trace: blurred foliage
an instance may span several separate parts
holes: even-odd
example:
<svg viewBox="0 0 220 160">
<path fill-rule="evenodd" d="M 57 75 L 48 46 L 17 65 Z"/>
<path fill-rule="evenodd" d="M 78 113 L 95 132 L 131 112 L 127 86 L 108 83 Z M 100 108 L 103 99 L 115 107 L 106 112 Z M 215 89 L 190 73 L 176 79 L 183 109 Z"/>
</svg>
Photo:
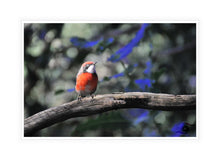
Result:
<svg viewBox="0 0 220 160">
<path fill-rule="evenodd" d="M 118 24 L 111 24 L 105 23 L 101 24 L 95 23 L 73 24 L 69 23 L 63 24 L 26 23 L 24 26 L 24 100 L 25 118 L 50 107 L 56 106 L 76 99 L 77 95 L 74 88 L 76 80 L 76 75 L 82 63 L 86 61 L 97 61 L 96 69 L 99 77 L 99 83 L 96 94 L 105 94 L 115 92 L 122 92 L 141 91 L 159 93 L 182 94 L 196 94 L 196 24 L 191 23 L 187 24 L 168 24 L 164 23 L 160 24 L 126 24 L 122 23 Z M 34 136 L 132 136 L 152 136 L 156 137 L 167 136 L 196 136 L 196 111 L 183 111 L 175 112 L 155 111 L 139 109 L 128 109 L 124 110 L 119 110 L 86 117 L 73 118 L 42 130 Z"/>
</svg>

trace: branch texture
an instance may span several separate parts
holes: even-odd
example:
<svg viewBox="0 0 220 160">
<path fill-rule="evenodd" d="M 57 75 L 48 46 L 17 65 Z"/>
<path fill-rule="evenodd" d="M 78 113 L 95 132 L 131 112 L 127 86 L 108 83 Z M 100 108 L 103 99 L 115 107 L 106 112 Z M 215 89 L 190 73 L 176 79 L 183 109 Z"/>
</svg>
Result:
<svg viewBox="0 0 220 160">
<path fill-rule="evenodd" d="M 127 93 L 121 93 L 100 95 L 96 96 L 92 102 L 90 97 L 82 99 L 82 102 L 78 102 L 77 100 L 55 107 L 52 107 L 44 111 L 38 113 L 32 116 L 25 119 L 24 122 L 24 136 L 32 136 L 35 132 L 59 122 L 66 120 L 70 118 L 78 117 L 87 116 L 100 113 L 118 109 L 135 108 L 140 108 L 154 110 L 172 111 L 191 110 L 196 110 L 196 95 L 180 95 L 164 94 L 141 92 L 129 92 Z"/>
</svg>

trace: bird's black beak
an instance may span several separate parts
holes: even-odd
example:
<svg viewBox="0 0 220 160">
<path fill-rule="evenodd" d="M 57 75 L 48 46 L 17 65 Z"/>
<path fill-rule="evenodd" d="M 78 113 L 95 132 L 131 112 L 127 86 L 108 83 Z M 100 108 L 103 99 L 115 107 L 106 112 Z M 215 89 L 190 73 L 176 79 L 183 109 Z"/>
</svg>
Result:
<svg viewBox="0 0 220 160">
<path fill-rule="evenodd" d="M 96 65 L 98 63 L 96 62 L 93 64 Z"/>
</svg>

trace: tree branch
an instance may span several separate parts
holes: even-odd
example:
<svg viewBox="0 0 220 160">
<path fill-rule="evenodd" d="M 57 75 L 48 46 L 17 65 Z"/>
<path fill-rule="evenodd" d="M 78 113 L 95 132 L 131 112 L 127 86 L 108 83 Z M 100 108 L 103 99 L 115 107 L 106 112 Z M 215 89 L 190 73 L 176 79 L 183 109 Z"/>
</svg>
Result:
<svg viewBox="0 0 220 160">
<path fill-rule="evenodd" d="M 96 96 L 91 103 L 91 98 L 84 98 L 81 103 L 76 100 L 56 107 L 52 107 L 44 111 L 38 113 L 32 116 L 25 119 L 24 122 L 24 136 L 32 136 L 35 132 L 59 122 L 66 120 L 70 118 L 77 117 L 87 116 L 100 113 L 105 112 L 112 110 L 130 108 L 139 108 L 155 110 L 171 111 L 192 110 L 196 110 L 196 95 L 180 95 L 164 94 L 141 92 L 130 92 L 126 93 L 121 93 L 100 95 Z"/>
<path fill-rule="evenodd" d="M 154 59 L 159 58 L 157 57 L 161 58 L 163 56 L 173 55 L 185 52 L 186 51 L 196 48 L 196 41 L 191 41 L 193 42 L 189 42 L 182 46 L 179 46 L 172 48 L 162 51 L 156 53 L 151 57 Z"/>
</svg>

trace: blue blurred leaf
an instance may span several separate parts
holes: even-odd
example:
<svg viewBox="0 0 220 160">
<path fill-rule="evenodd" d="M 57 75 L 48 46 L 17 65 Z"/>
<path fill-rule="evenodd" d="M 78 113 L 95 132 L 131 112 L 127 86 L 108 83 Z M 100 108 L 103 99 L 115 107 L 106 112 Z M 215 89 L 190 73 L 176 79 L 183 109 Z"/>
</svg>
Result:
<svg viewBox="0 0 220 160">
<path fill-rule="evenodd" d="M 135 37 L 125 46 L 121 48 L 117 51 L 116 52 L 116 53 L 111 56 L 108 60 L 109 61 L 113 62 L 117 62 L 121 60 L 127 56 L 132 51 L 133 47 L 137 46 L 140 40 L 143 38 L 145 30 L 149 25 L 150 24 L 143 24 L 141 28 L 137 33 Z"/>
<path fill-rule="evenodd" d="M 144 91 L 145 91 L 145 87 L 148 86 L 146 87 L 151 88 L 153 83 L 155 83 L 155 80 L 152 80 L 148 78 L 144 78 L 146 79 L 139 79 L 135 80 L 135 82 L 139 87 L 140 88 Z"/>
<path fill-rule="evenodd" d="M 133 64 L 135 65 L 129 65 L 124 72 L 119 73 L 109 77 L 104 77 L 103 80 L 100 81 L 107 81 L 113 78 L 116 78 L 125 76 L 125 74 L 127 74 L 131 73 L 134 69 L 134 68 L 138 66 L 138 64 Z"/>
<path fill-rule="evenodd" d="M 151 60 L 150 60 L 146 62 L 146 69 L 144 70 L 144 74 L 146 74 L 148 78 L 140 79 L 136 79 L 135 82 L 139 87 L 140 89 L 141 87 L 142 91 L 145 91 L 146 86 L 149 88 L 151 88 L 153 83 L 155 83 L 155 80 L 151 79 L 151 71 L 153 66 Z"/>
<path fill-rule="evenodd" d="M 82 38 L 76 37 L 72 37 L 71 39 L 70 37 L 70 42 L 75 46 L 79 48 L 90 48 L 95 46 L 98 45 L 97 50 L 98 52 L 102 52 L 103 51 L 113 43 L 114 39 L 115 38 L 108 38 L 107 40 L 103 40 L 103 38 L 101 38 L 98 40 L 92 41 L 88 41 Z"/>
<path fill-rule="evenodd" d="M 124 76 L 124 72 L 121 73 L 117 74 L 116 74 L 110 77 L 111 78 L 116 78 Z"/>
<path fill-rule="evenodd" d="M 39 38 L 42 40 L 44 40 L 45 37 L 47 32 L 46 30 L 41 30 L 40 35 L 39 33 Z"/>
<path fill-rule="evenodd" d="M 150 60 L 146 62 L 146 68 L 144 72 L 144 74 L 149 75 L 151 74 L 151 70 L 153 66 L 151 62 L 151 60 Z"/>
<path fill-rule="evenodd" d="M 122 115 L 128 120 L 133 121 L 137 120 L 137 122 L 144 118 L 146 118 L 149 112 L 150 111 L 148 111 L 144 109 L 128 109 L 130 110 L 126 110 L 125 114 Z"/>
<path fill-rule="evenodd" d="M 133 65 L 133 67 L 137 67 L 139 65 L 137 63 Z"/>
<path fill-rule="evenodd" d="M 75 46 L 81 48 L 90 48 L 96 45 L 101 41 L 102 41 L 102 38 L 98 40 L 94 41 L 88 41 L 84 39 L 76 37 L 72 37 L 70 40 L 71 43 Z"/>
<path fill-rule="evenodd" d="M 107 38 L 109 39 L 105 40 L 100 41 L 97 47 L 97 50 L 95 50 L 99 53 L 103 52 L 106 48 L 110 47 L 110 45 L 114 42 L 114 38 L 110 37 L 112 38 Z"/>
<path fill-rule="evenodd" d="M 173 136 L 176 137 L 187 135 L 187 134 L 189 130 L 189 126 L 184 122 L 180 122 L 175 124 L 174 125 L 171 130 L 173 133 L 172 137 Z"/>
<path fill-rule="evenodd" d="M 71 92 L 75 91 L 75 88 L 70 88 L 72 89 L 67 89 L 67 92 Z"/>
<path fill-rule="evenodd" d="M 114 38 L 110 37 L 109 39 L 108 37 L 107 44 L 112 44 L 114 40 Z"/>
<path fill-rule="evenodd" d="M 189 83 L 190 87 L 195 88 L 196 86 L 196 76 L 191 76 L 189 79 Z"/>
<path fill-rule="evenodd" d="M 116 74 L 112 76 L 108 77 L 105 76 L 100 82 L 104 81 L 108 81 L 112 79 L 112 78 L 116 78 L 124 76 L 124 75 L 123 71 L 122 73 Z"/>
<path fill-rule="evenodd" d="M 144 112 L 140 115 L 133 121 L 133 125 L 137 125 L 142 122 L 148 119 L 148 116 L 147 116 L 149 112 L 147 111 Z"/>
<path fill-rule="evenodd" d="M 144 128 L 143 135 L 145 137 L 157 137 L 158 135 L 156 131 L 155 130 L 151 131 L 153 130 L 151 129 L 146 128 L 145 130 Z"/>
</svg>

